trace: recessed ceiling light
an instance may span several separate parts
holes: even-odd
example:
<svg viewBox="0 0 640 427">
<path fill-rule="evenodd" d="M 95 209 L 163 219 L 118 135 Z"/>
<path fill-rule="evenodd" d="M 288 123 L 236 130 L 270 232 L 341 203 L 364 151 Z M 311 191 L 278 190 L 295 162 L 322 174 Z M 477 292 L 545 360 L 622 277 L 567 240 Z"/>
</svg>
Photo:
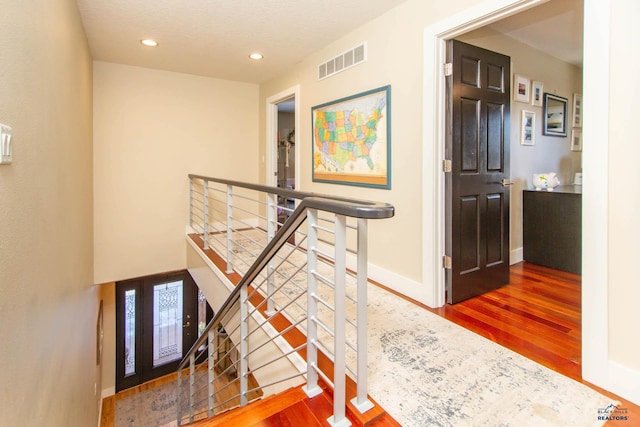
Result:
<svg viewBox="0 0 640 427">
<path fill-rule="evenodd" d="M 254 60 L 258 60 L 263 59 L 263 55 L 259 53 L 255 52 L 257 53 L 251 53 L 249 56 L 250 58 Z"/>
<path fill-rule="evenodd" d="M 158 46 L 158 42 L 154 40 L 150 39 L 144 39 L 140 41 L 144 46 L 150 47 L 154 47 Z"/>
</svg>

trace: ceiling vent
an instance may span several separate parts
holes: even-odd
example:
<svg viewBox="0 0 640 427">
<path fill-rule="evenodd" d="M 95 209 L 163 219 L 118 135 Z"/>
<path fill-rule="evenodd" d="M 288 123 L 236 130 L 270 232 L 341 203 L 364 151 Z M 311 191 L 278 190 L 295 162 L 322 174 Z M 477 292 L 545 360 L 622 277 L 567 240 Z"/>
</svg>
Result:
<svg viewBox="0 0 640 427">
<path fill-rule="evenodd" d="M 367 58 L 366 42 L 365 42 L 330 60 L 318 66 L 318 79 L 321 80 L 359 64 L 365 62 Z"/>
</svg>

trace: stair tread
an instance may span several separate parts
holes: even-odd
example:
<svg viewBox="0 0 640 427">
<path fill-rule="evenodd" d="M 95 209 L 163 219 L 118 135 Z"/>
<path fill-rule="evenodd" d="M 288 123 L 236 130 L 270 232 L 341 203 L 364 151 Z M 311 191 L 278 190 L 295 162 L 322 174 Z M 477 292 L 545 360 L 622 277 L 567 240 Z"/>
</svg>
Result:
<svg viewBox="0 0 640 427">
<path fill-rule="evenodd" d="M 211 418 L 195 422 L 187 425 L 194 427 L 211 427 L 227 425 L 240 425 L 251 426 L 264 420 L 303 400 L 308 397 L 300 387 L 295 387 L 278 394 L 251 403 L 244 407 L 238 408 Z M 233 424 L 226 424 L 231 422 L 233 419 Z"/>
</svg>

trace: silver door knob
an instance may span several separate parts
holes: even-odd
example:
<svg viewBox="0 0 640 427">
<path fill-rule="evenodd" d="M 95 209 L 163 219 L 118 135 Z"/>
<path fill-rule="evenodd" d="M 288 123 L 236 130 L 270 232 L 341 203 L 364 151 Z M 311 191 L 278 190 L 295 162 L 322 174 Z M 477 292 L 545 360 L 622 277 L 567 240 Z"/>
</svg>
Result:
<svg viewBox="0 0 640 427">
<path fill-rule="evenodd" d="M 502 179 L 501 183 L 503 187 L 505 187 L 510 186 L 514 184 L 513 182 L 505 178 L 506 179 Z"/>
</svg>

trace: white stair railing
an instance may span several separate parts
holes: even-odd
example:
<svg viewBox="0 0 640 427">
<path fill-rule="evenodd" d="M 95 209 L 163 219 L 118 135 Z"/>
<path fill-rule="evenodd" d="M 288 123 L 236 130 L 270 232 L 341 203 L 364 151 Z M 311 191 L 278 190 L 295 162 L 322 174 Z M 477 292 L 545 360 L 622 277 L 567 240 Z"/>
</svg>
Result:
<svg viewBox="0 0 640 427">
<path fill-rule="evenodd" d="M 322 391 L 318 383 L 320 378 L 333 389 L 334 413 L 328 420 L 334 427 L 351 425 L 346 416 L 346 375 L 356 383 L 357 394 L 350 402 L 362 413 L 373 407 L 367 396 L 367 249 L 367 220 L 389 218 L 395 211 L 390 204 L 345 199 L 194 175 L 190 175 L 190 225 L 205 249 L 212 249 L 225 259 L 227 273 L 238 272 L 243 278 L 179 366 L 178 423 L 209 417 L 235 406 L 244 406 L 250 401 L 290 387 L 292 383 L 301 384 L 308 395 L 313 396 Z M 295 329 L 306 334 L 306 342 L 294 348 L 284 338 Z M 334 364 L 333 377 L 319 369 L 318 357 L 326 357 Z M 272 325 L 275 318 L 286 319 L 288 326 L 278 329 Z M 188 366 L 188 389 L 181 376 Z M 306 361 L 297 354 L 306 347 Z"/>
</svg>

